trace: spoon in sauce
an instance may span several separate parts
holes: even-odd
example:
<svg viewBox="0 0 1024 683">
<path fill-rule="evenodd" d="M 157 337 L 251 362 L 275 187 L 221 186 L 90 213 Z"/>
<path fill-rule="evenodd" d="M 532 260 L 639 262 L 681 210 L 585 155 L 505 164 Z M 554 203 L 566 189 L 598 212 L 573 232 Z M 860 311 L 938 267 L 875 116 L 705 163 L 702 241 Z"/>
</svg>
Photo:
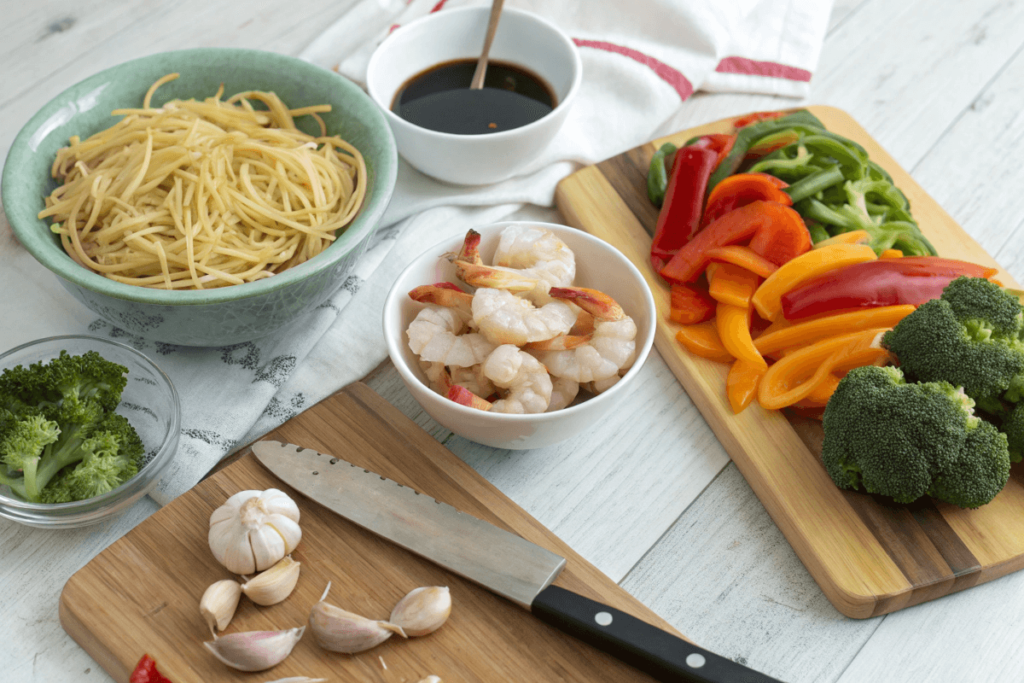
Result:
<svg viewBox="0 0 1024 683">
<path fill-rule="evenodd" d="M 503 6 L 504 0 L 492 0 L 492 4 L 488 24 L 486 35 L 481 54 L 476 67 L 470 86 L 471 89 L 482 89 L 484 85 L 484 81 L 487 68 L 489 51 L 495 35 Z"/>
</svg>

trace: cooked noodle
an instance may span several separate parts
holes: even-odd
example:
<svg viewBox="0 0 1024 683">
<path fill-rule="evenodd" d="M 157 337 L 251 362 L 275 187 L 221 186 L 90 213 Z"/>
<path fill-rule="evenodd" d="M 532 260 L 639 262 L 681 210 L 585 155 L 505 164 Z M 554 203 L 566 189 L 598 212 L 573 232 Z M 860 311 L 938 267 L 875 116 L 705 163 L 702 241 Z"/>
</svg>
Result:
<svg viewBox="0 0 1024 683">
<path fill-rule="evenodd" d="M 330 111 L 330 104 L 289 110 L 273 92 L 245 91 L 222 102 L 223 88 L 204 102 L 173 100 L 156 109 L 149 106 L 155 89 L 179 75 L 169 73 L 151 86 L 140 109 L 115 110 L 112 114 L 125 116 L 119 123 L 82 141 L 76 135 L 57 153 L 51 174 L 64 182 L 51 193 L 39 218 L 52 217 L 63 247 L 75 261 L 111 279 L 129 284 L 166 289 L 201 289 L 244 283 L 267 277 L 312 258 L 324 250 L 359 211 L 366 189 L 367 170 L 360 152 L 338 136 L 328 136 L 319 113 Z M 318 122 L 322 134 L 315 138 L 295 128 L 294 117 L 310 115 Z M 251 101 L 262 103 L 267 109 L 256 110 Z"/>
</svg>

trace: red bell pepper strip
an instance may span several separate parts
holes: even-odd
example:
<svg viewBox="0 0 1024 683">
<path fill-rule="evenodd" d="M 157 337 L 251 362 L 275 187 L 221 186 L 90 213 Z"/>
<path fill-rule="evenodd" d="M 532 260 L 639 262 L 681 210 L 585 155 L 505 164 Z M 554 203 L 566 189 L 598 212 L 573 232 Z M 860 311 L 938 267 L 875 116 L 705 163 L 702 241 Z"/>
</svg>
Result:
<svg viewBox="0 0 1024 683">
<path fill-rule="evenodd" d="M 756 254 L 776 265 L 781 266 L 804 253 L 810 251 L 812 247 L 812 240 L 809 231 L 802 219 L 798 221 L 786 221 L 757 232 L 750 241 L 749 248 Z"/>
<path fill-rule="evenodd" d="M 733 124 L 737 130 L 760 121 L 775 119 L 787 115 L 786 111 L 763 111 L 759 112 L 754 112 L 740 117 L 735 120 Z"/>
<path fill-rule="evenodd" d="M 715 315 L 716 302 L 710 295 L 707 288 L 702 288 L 695 285 L 672 284 L 671 291 L 670 320 L 685 325 L 694 325 L 711 319 Z"/>
<path fill-rule="evenodd" d="M 710 149 L 715 150 L 718 154 L 716 165 L 722 161 L 728 155 L 732 149 L 736 139 L 736 134 L 708 134 L 697 138 L 693 140 L 691 146 L 697 147 L 703 149 Z"/>
<path fill-rule="evenodd" d="M 699 229 L 704 197 L 708 181 L 717 163 L 718 154 L 714 149 L 690 146 L 681 148 L 676 152 L 663 204 L 659 214 L 651 249 L 651 262 L 655 270 L 661 270 L 680 248 L 691 240 Z"/>
<path fill-rule="evenodd" d="M 739 243 L 749 239 L 760 231 L 786 230 L 786 224 L 804 225 L 799 215 L 791 208 L 775 202 L 756 201 L 724 215 L 701 231 L 675 254 L 665 267 L 659 271 L 662 277 L 671 282 L 688 283 L 695 281 L 705 269 L 711 260 L 707 253 L 712 249 Z"/>
<path fill-rule="evenodd" d="M 793 205 L 789 195 L 781 190 L 789 185 L 774 176 L 762 173 L 745 173 L 731 176 L 719 183 L 709 194 L 701 224 L 703 228 L 723 215 L 737 208 L 758 200 L 777 202 L 789 206 Z"/>
<path fill-rule="evenodd" d="M 802 319 L 828 312 L 850 311 L 868 308 L 909 304 L 917 306 L 931 299 L 939 298 L 944 288 L 953 280 L 961 276 L 990 278 L 997 273 L 997 269 L 961 261 L 929 256 L 882 259 L 854 264 L 828 272 L 807 281 L 783 295 L 781 300 L 783 315 L 788 320 Z"/>
<path fill-rule="evenodd" d="M 130 676 L 129 683 L 171 683 L 171 681 L 165 677 L 157 670 L 155 661 L 149 654 L 144 654 L 137 664 Z"/>
</svg>

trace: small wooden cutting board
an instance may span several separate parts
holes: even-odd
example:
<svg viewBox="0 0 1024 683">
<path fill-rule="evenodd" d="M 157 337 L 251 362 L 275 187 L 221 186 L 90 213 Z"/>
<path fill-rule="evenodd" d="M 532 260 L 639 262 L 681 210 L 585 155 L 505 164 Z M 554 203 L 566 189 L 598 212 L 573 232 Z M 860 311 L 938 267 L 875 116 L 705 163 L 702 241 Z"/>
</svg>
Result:
<svg viewBox="0 0 1024 683">
<path fill-rule="evenodd" d="M 732 118 L 667 136 L 582 170 L 561 181 L 556 192 L 557 205 L 568 222 L 616 246 L 643 272 L 659 308 L 655 346 L 712 428 L 756 494 L 833 605 L 846 616 L 864 618 L 887 613 L 977 585 L 1024 567 L 1024 464 L 1013 466 L 1009 483 L 993 502 L 977 510 L 965 510 L 924 499 L 911 506 L 892 505 L 866 494 L 840 491 L 820 463 L 821 423 L 762 409 L 756 403 L 734 416 L 726 398 L 725 381 L 729 366 L 691 355 L 674 338 L 680 326 L 669 320 L 669 288 L 652 267 L 648 256 L 659 211 L 646 196 L 646 174 L 653 152 L 666 141 L 679 145 L 697 135 L 732 132 Z M 1000 267 L 846 112 L 830 107 L 812 105 L 809 109 L 832 131 L 861 143 L 875 161 L 887 170 L 909 199 L 913 214 L 941 256 Z M 1002 267 L 998 277 L 1005 286 L 1018 286 Z"/>
<path fill-rule="evenodd" d="M 291 676 L 323 677 L 335 682 L 414 683 L 433 673 L 447 683 L 571 681 L 582 683 L 654 680 L 544 624 L 520 608 L 360 528 L 298 494 L 265 469 L 247 448 L 244 456 L 173 501 L 98 555 L 66 583 L 58 610 L 63 627 L 116 681 L 124 682 L 144 652 L 154 657 L 161 672 L 176 683 L 223 681 L 268 681 Z M 220 663 L 201 645 L 212 638 L 197 606 L 206 587 L 218 580 L 235 578 L 212 557 L 207 540 L 210 514 L 231 495 L 241 490 L 279 488 L 295 498 L 301 513 L 302 541 L 292 557 L 303 564 L 298 585 L 287 601 L 271 607 L 258 607 L 244 597 L 226 633 L 293 628 L 307 623 L 310 608 L 332 581 L 328 602 L 373 619 L 387 619 L 394 604 L 417 586 L 449 585 L 454 605 L 450 619 L 442 628 L 429 636 L 406 640 L 395 637 L 373 649 L 353 656 L 320 650 L 308 631 L 287 660 L 273 669 L 259 674 L 237 672 Z M 287 422 L 266 437 L 333 454 L 513 532 L 566 558 L 568 565 L 555 584 L 630 613 L 677 635 L 670 625 L 633 598 L 459 459 L 365 385 L 356 383 Z"/>
</svg>

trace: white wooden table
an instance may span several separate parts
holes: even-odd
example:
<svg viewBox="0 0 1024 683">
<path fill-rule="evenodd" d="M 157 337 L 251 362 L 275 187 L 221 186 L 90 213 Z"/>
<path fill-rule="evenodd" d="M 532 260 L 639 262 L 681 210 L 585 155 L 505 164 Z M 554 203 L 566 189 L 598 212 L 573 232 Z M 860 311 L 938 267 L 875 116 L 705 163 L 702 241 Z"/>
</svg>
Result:
<svg viewBox="0 0 1024 683">
<path fill-rule="evenodd" d="M 370 385 L 628 590 L 704 647 L 790 682 L 1024 681 L 1024 572 L 880 618 L 853 621 L 839 614 L 824 597 L 657 353 L 653 352 L 622 414 L 570 444 L 520 454 L 481 447 L 450 434 L 420 411 L 389 364 L 369 377 Z M 1024 280 L 1021 197 L 1024 171 L 1024 8 L 1006 0 L 837 0 L 809 102 L 836 106 L 849 111 L 948 212 L 1019 280 Z M 65 87 L 99 70 L 142 54 L 185 47 L 238 46 L 296 54 L 345 10 L 346 3 L 323 0 L 259 3 L 236 0 L 150 0 L 130 4 L 113 0 L 0 0 L 0 155 L 5 155 L 17 131 L 37 109 Z M 156 508 L 142 508 L 112 523 L 79 532 L 39 532 L 0 520 L 0 681 L 109 681 L 105 673 L 61 630 L 56 614 L 59 589 L 76 568 L 59 561 L 70 544 L 92 557 Z M 791 106 L 793 101 L 757 96 L 697 94 L 687 104 L 677 129 L 748 111 Z M 15 324 L 31 314 L 5 301 L 0 324 Z M 11 237 L 0 221 L 0 241 Z"/>
</svg>

